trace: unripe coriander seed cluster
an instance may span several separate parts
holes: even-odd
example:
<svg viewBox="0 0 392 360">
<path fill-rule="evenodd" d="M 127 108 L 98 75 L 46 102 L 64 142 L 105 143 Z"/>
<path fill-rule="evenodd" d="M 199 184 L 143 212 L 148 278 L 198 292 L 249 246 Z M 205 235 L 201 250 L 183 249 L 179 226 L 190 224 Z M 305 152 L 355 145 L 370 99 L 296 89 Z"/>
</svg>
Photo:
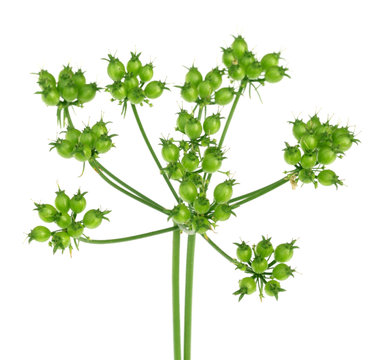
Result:
<svg viewBox="0 0 392 360">
<path fill-rule="evenodd" d="M 49 144 L 64 158 L 74 158 L 91 166 L 105 182 L 126 195 L 166 215 L 168 219 L 173 221 L 173 227 L 129 237 L 102 241 L 90 239 L 84 232 L 85 228 L 96 228 L 110 211 L 89 210 L 79 222 L 75 218 L 82 210 L 74 208 L 75 199 L 84 199 L 84 193 L 79 192 L 71 200 L 61 189 L 57 194 L 54 206 L 47 204 L 36 204 L 36 208 L 42 221 L 56 223 L 60 228 L 52 232 L 44 226 L 37 226 L 29 233 L 29 240 L 49 241 L 55 253 L 57 249 L 72 251 L 71 238 L 78 249 L 79 241 L 90 243 L 109 243 L 132 240 L 171 231 L 180 231 L 192 236 L 198 234 L 210 243 L 212 247 L 247 275 L 239 281 L 239 288 L 234 294 L 240 298 L 258 291 L 260 299 L 266 294 L 277 298 L 282 289 L 279 283 L 291 277 L 296 270 L 285 264 L 292 258 L 296 240 L 273 247 L 270 237 L 263 237 L 257 244 L 250 246 L 244 242 L 237 243 L 237 259 L 230 257 L 212 241 L 209 235 L 221 223 L 229 219 L 239 207 L 290 181 L 293 185 L 298 182 L 337 186 L 343 184 L 335 172 L 326 168 L 338 158 L 342 158 L 353 143 L 359 142 L 349 128 L 331 124 L 329 120 L 322 123 L 317 113 L 305 121 L 298 119 L 292 122 L 293 134 L 297 141 L 296 145 L 285 144 L 284 160 L 294 168 L 285 172 L 285 176 L 274 183 L 244 195 L 233 197 L 236 181 L 227 169 L 222 169 L 226 153 L 223 143 L 238 102 L 247 89 L 257 91 L 268 83 L 276 83 L 289 76 L 285 67 L 280 64 L 280 52 L 269 53 L 259 58 L 249 48 L 243 36 L 236 36 L 230 47 L 222 48 L 222 67 L 214 67 L 203 75 L 195 65 L 187 68 L 184 83 L 178 86 L 182 99 L 189 105 L 189 109 L 183 108 L 177 113 L 175 130 L 182 135 L 178 140 L 171 137 L 160 139 L 161 155 L 166 164 L 162 166 L 149 141 L 142 125 L 137 108 L 146 104 L 150 105 L 168 89 L 166 82 L 153 79 L 154 67 L 152 63 L 142 63 L 139 53 L 132 53 L 130 58 L 125 64 L 110 53 L 107 57 L 107 73 L 112 82 L 103 88 L 122 108 L 121 113 L 125 116 L 130 106 L 143 137 L 155 162 L 176 200 L 176 204 L 168 208 L 157 203 L 124 182 L 99 163 L 100 157 L 114 147 L 112 139 L 116 134 L 109 134 L 107 123 L 102 119 L 91 126 L 87 125 L 82 131 L 75 128 L 68 108 L 81 107 L 93 100 L 97 91 L 103 90 L 94 83 L 87 83 L 82 69 L 74 72 L 69 65 L 63 67 L 57 78 L 44 69 L 38 73 L 39 94 L 46 105 L 57 107 L 58 125 L 67 126 L 64 136 Z M 219 174 L 223 179 L 208 193 L 212 176 Z M 223 113 L 228 104 L 231 108 L 227 118 Z M 171 182 L 178 183 L 177 191 Z"/>
</svg>

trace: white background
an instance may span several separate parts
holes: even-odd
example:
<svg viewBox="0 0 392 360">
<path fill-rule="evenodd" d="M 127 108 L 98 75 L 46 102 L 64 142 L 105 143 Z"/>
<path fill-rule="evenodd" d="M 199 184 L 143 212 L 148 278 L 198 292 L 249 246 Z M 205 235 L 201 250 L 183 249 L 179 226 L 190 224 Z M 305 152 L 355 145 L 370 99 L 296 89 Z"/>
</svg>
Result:
<svg viewBox="0 0 392 360">
<path fill-rule="evenodd" d="M 181 83 L 186 70 L 193 62 L 205 73 L 220 62 L 220 47 L 230 45 L 231 35 L 241 33 L 258 55 L 281 50 L 293 78 L 261 89 L 262 105 L 256 98 L 242 98 L 226 140 L 228 158 L 224 168 L 232 170 L 240 185 L 235 188 L 236 195 L 268 184 L 280 178 L 287 167 L 282 156 L 283 141 L 293 142 L 289 121 L 318 111 L 323 120 L 332 115 L 334 122 L 352 125 L 362 142 L 331 166 L 347 184 L 339 189 L 307 186 L 292 191 L 288 184 L 237 211 L 238 216 L 221 226 L 212 237 L 227 252 L 234 255 L 234 242 L 241 238 L 251 243 L 257 242 L 262 234 L 271 235 L 275 244 L 297 238 L 300 247 L 291 262 L 299 273 L 283 285 L 287 289 L 278 302 L 268 297 L 261 305 L 256 295 L 246 298 L 240 304 L 232 294 L 242 274 L 198 237 L 196 247 L 194 295 L 193 359 L 273 358 L 278 359 L 391 359 L 391 206 L 391 71 L 392 57 L 390 35 L 392 28 L 386 1 L 228 1 L 222 2 L 150 1 L 146 4 L 127 1 L 14 1 L 2 6 L 1 107 L 1 150 L 0 359 L 48 359 L 172 359 L 171 314 L 171 240 L 169 234 L 124 244 L 100 246 L 84 244 L 71 260 L 67 254 L 53 256 L 46 244 L 28 243 L 24 239 L 31 228 L 41 223 L 33 209 L 33 201 L 53 202 L 57 182 L 71 194 L 80 187 L 87 192 L 88 206 L 112 209 L 109 222 L 88 234 L 98 239 L 126 236 L 164 227 L 167 223 L 165 217 L 132 201 L 109 187 L 88 168 L 81 178 L 82 165 L 74 160 L 65 160 L 49 150 L 48 143 L 57 136 L 55 109 L 46 107 L 34 93 L 37 89 L 36 78 L 29 73 L 45 68 L 57 74 L 64 63 L 85 69 L 88 80 L 107 85 L 106 64 L 100 59 L 113 51 L 126 63 L 130 50 L 143 51 L 142 61 L 155 61 L 157 78 L 166 79 L 170 85 Z M 131 116 L 121 119 L 120 108 L 101 92 L 95 101 L 73 115 L 78 126 L 98 120 L 102 111 L 113 132 L 121 135 L 116 140 L 117 147 L 102 157 L 102 163 L 135 187 L 171 208 L 174 200 L 160 178 Z M 158 152 L 158 137 L 174 133 L 175 114 L 182 103 L 175 89 L 139 112 L 150 138 Z"/>
</svg>

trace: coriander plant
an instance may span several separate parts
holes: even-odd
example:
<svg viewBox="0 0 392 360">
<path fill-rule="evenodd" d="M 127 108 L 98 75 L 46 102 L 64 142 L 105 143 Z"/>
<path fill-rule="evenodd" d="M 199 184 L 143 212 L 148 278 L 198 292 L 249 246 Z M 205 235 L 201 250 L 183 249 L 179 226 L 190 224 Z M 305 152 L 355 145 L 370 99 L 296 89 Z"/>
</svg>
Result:
<svg viewBox="0 0 392 360">
<path fill-rule="evenodd" d="M 211 238 L 211 232 L 238 212 L 241 206 L 287 183 L 295 187 L 298 183 L 339 187 L 342 182 L 329 165 L 343 156 L 357 140 L 350 128 L 332 124 L 330 120 L 322 121 L 316 113 L 307 120 L 295 119 L 291 124 L 295 139 L 285 143 L 284 158 L 290 167 L 276 182 L 233 198 L 233 190 L 239 187 L 237 182 L 222 165 L 226 157 L 224 141 L 239 101 L 247 92 L 256 91 L 261 87 L 277 83 L 289 76 L 285 67 L 281 65 L 280 53 L 269 53 L 260 58 L 253 53 L 242 36 L 236 36 L 230 47 L 222 49 L 222 67 L 215 67 L 204 75 L 193 65 L 187 69 L 184 83 L 175 87 L 180 89 L 181 97 L 190 105 L 180 109 L 176 117 L 176 137 L 160 139 L 162 162 L 154 151 L 138 113 L 139 106 L 150 105 L 168 89 L 166 82 L 155 80 L 153 63 L 141 63 L 140 53 L 132 53 L 126 65 L 113 55 L 107 55 L 107 73 L 111 82 L 103 88 L 87 82 L 82 69 L 74 72 L 68 64 L 56 77 L 44 69 L 37 74 L 43 102 L 57 109 L 58 126 L 66 128 L 60 137 L 50 144 L 63 158 L 72 158 L 89 165 L 108 184 L 132 199 L 152 208 L 172 222 L 170 227 L 115 239 L 97 240 L 90 238 L 89 230 L 97 228 L 110 210 L 91 209 L 81 215 L 86 208 L 85 192 L 79 191 L 70 198 L 64 190 L 58 189 L 53 205 L 35 203 L 40 219 L 58 226 L 51 231 L 45 226 L 38 225 L 28 235 L 29 241 L 48 242 L 54 252 L 78 249 L 81 242 L 89 244 L 111 244 L 144 238 L 170 232 L 173 238 L 172 267 L 172 285 L 174 360 L 190 360 L 191 354 L 192 289 L 195 244 L 197 235 L 244 274 L 234 291 L 239 300 L 254 293 L 262 300 L 266 295 L 277 298 L 283 290 L 281 282 L 294 275 L 295 270 L 287 264 L 296 248 L 296 239 L 275 246 L 269 237 L 261 236 L 259 243 L 250 245 L 243 241 L 235 243 L 237 256 L 233 257 L 222 250 Z M 104 89 L 121 107 L 121 113 L 125 118 L 131 112 L 150 153 L 173 198 L 165 207 L 148 196 L 143 194 L 115 175 L 100 162 L 105 153 L 112 150 L 114 134 L 110 134 L 107 127 L 108 123 L 101 119 L 91 126 L 80 128 L 72 121 L 69 109 L 73 107 L 83 107 L 95 97 L 96 92 Z M 180 239 L 182 234 L 187 235 L 186 275 L 183 350 L 181 344 L 179 273 L 180 255 Z M 212 175 L 220 177 L 220 182 L 214 189 L 209 188 Z"/>
</svg>

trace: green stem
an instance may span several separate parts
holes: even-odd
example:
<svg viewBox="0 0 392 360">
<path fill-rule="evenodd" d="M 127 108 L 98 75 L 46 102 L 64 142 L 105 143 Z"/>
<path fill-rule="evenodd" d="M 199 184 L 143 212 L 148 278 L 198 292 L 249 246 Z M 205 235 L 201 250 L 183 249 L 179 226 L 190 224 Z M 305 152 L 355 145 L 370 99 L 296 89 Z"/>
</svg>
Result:
<svg viewBox="0 0 392 360">
<path fill-rule="evenodd" d="M 173 323 L 173 334 L 174 356 L 174 360 L 181 360 L 181 326 L 180 321 L 181 317 L 180 312 L 180 290 L 179 286 L 180 274 L 180 230 L 178 229 L 173 232 L 173 242 L 172 265 L 172 301 Z"/>
<path fill-rule="evenodd" d="M 158 211 L 167 215 L 169 215 L 170 212 L 168 210 L 162 209 L 139 197 L 126 190 L 125 190 L 113 182 L 104 175 L 98 168 L 94 166 L 94 162 L 90 159 L 89 163 L 103 180 L 104 180 L 113 187 L 124 194 L 148 206 Z"/>
<path fill-rule="evenodd" d="M 191 360 L 191 333 L 192 311 L 192 304 L 193 282 L 194 259 L 195 245 L 195 239 L 196 235 L 188 235 L 187 253 L 186 272 L 185 298 L 184 321 L 184 360 Z"/>
<path fill-rule="evenodd" d="M 69 106 L 66 106 L 63 111 L 64 111 L 64 114 L 67 119 L 68 124 L 70 128 L 74 128 L 74 126 L 72 122 L 68 107 Z"/>
<path fill-rule="evenodd" d="M 133 103 L 131 106 L 137 123 L 142 135 L 145 142 L 155 162 L 159 169 L 161 174 L 166 182 L 177 202 L 180 202 L 180 198 L 179 198 L 170 181 L 163 169 L 151 145 L 145 132 L 143 127 L 139 116 L 135 105 Z"/>
<path fill-rule="evenodd" d="M 82 237 L 78 238 L 79 241 L 92 244 L 108 244 L 125 242 L 139 239 L 153 236 L 169 232 L 175 231 L 179 230 L 178 229 L 177 225 L 172 227 L 166 228 L 151 232 L 141 234 L 122 238 L 103 240 L 92 240 L 88 238 L 84 238 Z"/>
<path fill-rule="evenodd" d="M 225 138 L 230 124 L 234 114 L 236 108 L 240 98 L 243 92 L 246 87 L 246 81 L 242 81 L 239 90 L 238 90 L 236 95 L 232 106 L 225 124 L 220 140 L 218 144 L 218 148 L 221 148 L 223 144 Z M 212 176 L 212 174 L 209 174 L 207 178 L 206 185 L 206 192 Z"/>
<path fill-rule="evenodd" d="M 200 121 L 201 121 L 202 114 L 203 108 L 203 106 L 200 106 L 199 108 L 197 120 Z"/>
<path fill-rule="evenodd" d="M 236 95 L 232 106 L 229 114 L 223 131 L 219 142 L 218 147 L 221 148 L 222 146 L 227 132 L 232 119 L 236 108 L 240 98 L 246 86 L 246 82 L 241 82 L 240 88 L 239 89 Z"/>
<path fill-rule="evenodd" d="M 288 177 L 284 177 L 276 182 L 267 186 L 253 191 L 242 195 L 231 199 L 230 198 L 229 203 L 235 202 L 249 197 L 255 195 L 256 195 L 262 190 L 278 182 L 282 181 L 282 180 L 287 178 Z"/>
<path fill-rule="evenodd" d="M 234 209 L 265 194 L 271 191 L 288 182 L 289 178 L 285 177 L 269 185 L 262 188 L 230 200 L 229 203 L 236 202 L 233 206 L 232 204 L 232 209 Z M 245 199 L 241 201 L 238 201 L 242 199 Z"/>
<path fill-rule="evenodd" d="M 226 253 L 215 243 L 205 234 L 203 236 L 206 241 L 220 254 L 231 263 L 237 266 L 237 268 L 241 269 L 243 271 L 250 273 L 252 273 L 252 269 L 247 265 L 238 261 L 235 259 L 231 257 Z M 247 267 L 243 268 L 244 264 Z"/>
<path fill-rule="evenodd" d="M 278 261 L 274 260 L 272 261 L 268 264 L 268 268 L 272 267 L 272 266 Z"/>
<path fill-rule="evenodd" d="M 238 265 L 239 263 L 239 262 L 231 257 L 226 253 L 216 244 L 205 234 L 203 236 L 206 241 L 220 254 L 230 262 L 234 264 L 234 265 Z"/>
<path fill-rule="evenodd" d="M 165 208 L 148 197 L 138 191 L 117 177 L 103 166 L 103 165 L 96 160 L 94 160 L 94 163 L 105 173 L 125 188 L 132 192 L 136 195 L 145 200 L 156 206 L 162 208 L 160 209 L 165 210 Z"/>
</svg>

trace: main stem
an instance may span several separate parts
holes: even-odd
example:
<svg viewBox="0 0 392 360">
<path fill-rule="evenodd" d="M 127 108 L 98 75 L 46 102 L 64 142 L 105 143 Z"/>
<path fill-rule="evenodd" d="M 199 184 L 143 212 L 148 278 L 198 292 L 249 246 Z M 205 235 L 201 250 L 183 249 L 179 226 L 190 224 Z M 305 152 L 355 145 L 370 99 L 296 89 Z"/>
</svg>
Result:
<svg viewBox="0 0 392 360">
<path fill-rule="evenodd" d="M 191 360 L 191 343 L 192 309 L 193 280 L 195 240 L 196 235 L 188 235 L 187 255 L 186 270 L 185 299 L 184 328 L 184 360 Z M 237 93 L 232 106 L 219 142 L 218 147 L 221 148 L 236 107 L 246 84 L 242 83 Z M 209 174 L 205 186 L 205 191 L 207 190 L 212 174 Z M 200 120 L 202 108 L 199 109 L 198 119 Z"/>
<path fill-rule="evenodd" d="M 184 323 L 184 360 L 191 360 L 191 333 L 192 311 L 192 305 L 193 283 L 194 257 L 195 247 L 195 241 L 196 235 L 188 235 L 187 255 L 186 272 L 185 304 Z"/>
<path fill-rule="evenodd" d="M 172 264 L 172 300 L 173 322 L 173 334 L 174 356 L 174 360 L 181 360 L 181 326 L 180 322 L 181 318 L 180 311 L 180 288 L 179 284 L 180 278 L 180 230 L 178 229 L 173 232 L 173 241 Z"/>
<path fill-rule="evenodd" d="M 173 232 L 173 244 L 172 267 L 172 290 L 173 312 L 173 331 L 174 353 L 174 360 L 181 360 L 181 341 L 180 310 L 179 287 L 180 246 L 180 230 Z M 194 261 L 195 235 L 189 235 L 188 238 L 186 272 L 185 307 L 184 334 L 184 360 L 189 360 L 191 355 L 191 328 L 192 306 L 193 273 Z M 200 120 L 202 113 L 202 107 L 199 107 L 198 120 Z"/>
<path fill-rule="evenodd" d="M 160 171 L 160 172 L 171 191 L 177 202 L 180 202 L 180 198 L 179 198 L 170 181 L 163 169 L 150 143 L 142 125 L 140 118 L 137 111 L 136 107 L 133 103 L 131 106 L 137 123 L 144 140 L 156 164 Z"/>
</svg>

